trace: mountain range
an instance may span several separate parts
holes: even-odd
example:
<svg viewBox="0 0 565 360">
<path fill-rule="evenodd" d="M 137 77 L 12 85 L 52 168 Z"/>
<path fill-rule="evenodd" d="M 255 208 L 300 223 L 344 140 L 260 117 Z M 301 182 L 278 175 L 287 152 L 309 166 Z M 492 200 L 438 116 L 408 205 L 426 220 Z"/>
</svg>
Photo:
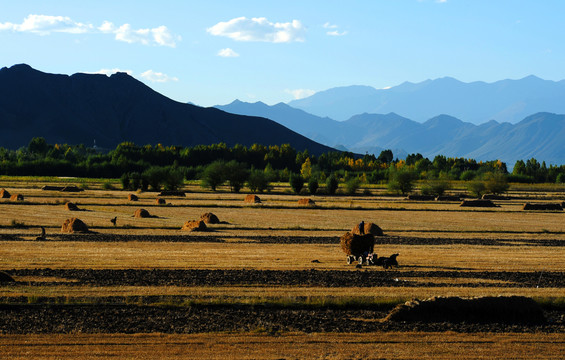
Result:
<svg viewBox="0 0 565 360">
<path fill-rule="evenodd" d="M 270 106 L 260 102 L 254 103 L 247 103 L 236 100 L 230 104 L 218 107 L 228 112 L 266 117 L 276 121 L 287 127 L 312 139 L 333 147 L 360 153 L 373 153 L 377 154 L 384 149 L 392 149 L 395 156 L 402 158 L 409 153 L 420 153 L 429 159 L 439 154 L 454 157 L 473 158 L 479 160 L 492 160 L 499 159 L 511 164 L 520 159 L 534 158 L 555 164 L 563 164 L 565 159 L 565 116 L 546 112 L 537 113 L 526 117 L 516 124 L 498 122 L 493 120 L 477 125 L 446 115 L 435 116 L 422 123 L 401 116 L 394 113 L 382 114 L 362 114 L 356 115 L 345 121 L 338 121 L 325 117 L 319 117 L 283 103 Z"/>
<path fill-rule="evenodd" d="M 392 112 L 419 122 L 425 121 L 440 114 L 448 114 L 464 121 L 476 124 L 482 124 L 491 120 L 502 122 L 517 123 L 529 115 L 540 112 L 565 113 L 565 80 L 557 81 L 544 80 L 533 76 L 529 76 L 518 80 L 503 80 L 492 83 L 480 82 L 465 83 L 449 77 L 415 83 L 406 82 L 400 85 L 384 89 L 377 89 L 367 86 L 356 86 L 340 87 L 318 92 L 306 98 L 289 102 L 290 106 L 321 117 L 328 117 L 336 120 L 343 121 L 361 113 L 384 114 Z"/>
<path fill-rule="evenodd" d="M 34 69 L 24 63 L 0 69 L 0 147 L 15 149 L 27 145 L 33 137 L 44 137 L 48 143 L 95 144 L 102 148 L 113 148 L 123 141 L 131 141 L 139 145 L 154 144 L 190 146 L 223 142 L 230 146 L 237 144 L 249 146 L 255 143 L 269 145 L 288 143 L 297 150 L 308 149 L 310 153 L 319 154 L 333 149 L 315 142 L 268 119 L 252 116 L 235 115 L 215 108 L 206 108 L 174 101 L 156 92 L 141 82 L 124 73 L 117 73 L 110 76 L 78 73 L 71 76 L 45 73 Z"/>
</svg>

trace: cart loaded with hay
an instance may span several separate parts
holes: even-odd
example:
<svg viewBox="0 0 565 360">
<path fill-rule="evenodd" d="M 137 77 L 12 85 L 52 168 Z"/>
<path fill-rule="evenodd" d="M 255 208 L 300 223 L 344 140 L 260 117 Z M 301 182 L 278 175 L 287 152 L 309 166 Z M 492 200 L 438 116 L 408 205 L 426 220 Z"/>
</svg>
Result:
<svg viewBox="0 0 565 360">
<path fill-rule="evenodd" d="M 369 265 L 372 261 L 374 250 L 375 238 L 373 234 L 369 233 L 361 235 L 350 232 L 346 232 L 340 239 L 340 244 L 342 249 L 348 257 L 346 259 L 348 264 L 356 262 L 361 265 L 367 262 Z"/>
</svg>

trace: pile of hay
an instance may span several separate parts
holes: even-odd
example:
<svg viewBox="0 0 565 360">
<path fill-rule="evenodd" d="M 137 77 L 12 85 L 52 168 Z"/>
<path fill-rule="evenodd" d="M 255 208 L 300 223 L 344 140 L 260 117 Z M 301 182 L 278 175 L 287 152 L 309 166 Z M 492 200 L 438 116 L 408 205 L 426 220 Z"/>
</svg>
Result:
<svg viewBox="0 0 565 360">
<path fill-rule="evenodd" d="M 261 201 L 260 199 L 257 195 L 251 194 L 246 195 L 244 202 L 245 201 L 247 203 L 252 203 L 256 204 L 257 203 L 261 203 Z"/>
<path fill-rule="evenodd" d="M 156 198 L 155 203 L 158 205 L 162 205 L 166 204 L 166 203 L 165 199 L 161 198 Z"/>
<path fill-rule="evenodd" d="M 525 210 L 555 210 L 562 211 L 563 209 L 562 205 L 558 203 L 525 203 L 522 209 Z"/>
<path fill-rule="evenodd" d="M 203 220 L 198 220 L 196 221 L 186 221 L 183 225 L 181 229 L 181 230 L 190 231 L 206 231 L 207 227 Z"/>
<path fill-rule="evenodd" d="M 0 198 L 5 198 L 9 199 L 11 196 L 11 195 L 8 191 L 3 188 L 0 191 Z"/>
<path fill-rule="evenodd" d="M 80 211 L 80 210 L 77 205 L 71 202 L 67 202 L 66 204 L 65 202 L 65 209 L 71 211 Z"/>
<path fill-rule="evenodd" d="M 86 232 L 90 232 L 87 226 L 84 222 L 77 218 L 68 218 L 63 224 L 61 230 L 62 233 Z"/>
<path fill-rule="evenodd" d="M 11 194 L 10 200 L 13 201 L 24 201 L 24 196 L 21 194 L 13 194 L 12 196 Z"/>
<path fill-rule="evenodd" d="M 409 195 L 404 199 L 408 200 L 427 201 L 431 201 L 435 200 L 435 195 L 427 195 L 415 194 L 411 194 L 413 195 Z"/>
<path fill-rule="evenodd" d="M 340 244 L 342 249 L 346 255 L 353 255 L 358 256 L 363 254 L 364 252 L 373 253 L 375 239 L 373 235 L 369 233 L 364 235 L 360 235 L 354 234 L 347 232 L 340 239 Z"/>
<path fill-rule="evenodd" d="M 12 283 L 16 281 L 8 274 L 2 271 L 0 271 L 0 284 L 3 283 Z"/>
<path fill-rule="evenodd" d="M 60 191 L 63 192 L 81 192 L 85 190 L 81 188 L 76 187 L 78 186 L 71 185 L 73 186 L 67 186 L 63 187 Z"/>
<path fill-rule="evenodd" d="M 299 199 L 298 202 L 299 205 L 310 206 L 315 206 L 315 202 L 312 199 L 308 198 L 301 198 L 303 199 Z"/>
<path fill-rule="evenodd" d="M 170 190 L 163 190 L 157 195 L 160 196 L 176 196 L 185 197 L 186 195 L 184 191 Z"/>
<path fill-rule="evenodd" d="M 148 211 L 144 209 L 137 209 L 134 213 L 133 217 L 134 216 L 136 218 L 148 218 L 152 217 Z"/>
<path fill-rule="evenodd" d="M 375 236 L 383 236 L 384 234 L 382 229 L 377 225 L 373 223 L 364 223 L 364 233 L 367 234 L 371 234 Z M 351 233 L 358 235 L 360 235 L 359 227 L 358 223 L 351 231 Z"/>
<path fill-rule="evenodd" d="M 460 206 L 463 207 L 498 207 L 490 200 L 477 199 L 475 200 L 465 200 L 461 202 Z"/>
<path fill-rule="evenodd" d="M 200 220 L 206 223 L 207 224 L 219 224 L 220 222 L 219 218 L 214 214 L 212 213 L 205 213 L 201 215 Z"/>
<path fill-rule="evenodd" d="M 435 201 L 461 201 L 461 196 L 459 195 L 440 195 L 442 196 L 437 196 L 435 199 Z"/>
<path fill-rule="evenodd" d="M 519 296 L 499 297 L 462 298 L 458 297 L 436 297 L 421 301 L 415 300 L 399 305 L 386 317 L 384 321 L 431 322 L 456 322 L 479 323 L 537 324 L 542 324 L 546 321 L 542 309 L 533 299 Z"/>
<path fill-rule="evenodd" d="M 137 196 L 134 194 L 128 194 L 128 201 L 138 201 L 138 196 Z"/>
</svg>

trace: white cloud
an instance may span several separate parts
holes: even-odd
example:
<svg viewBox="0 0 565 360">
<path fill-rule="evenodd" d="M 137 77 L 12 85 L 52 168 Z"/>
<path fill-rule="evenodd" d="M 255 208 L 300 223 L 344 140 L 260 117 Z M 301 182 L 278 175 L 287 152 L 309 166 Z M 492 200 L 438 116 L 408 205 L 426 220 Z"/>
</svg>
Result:
<svg viewBox="0 0 565 360">
<path fill-rule="evenodd" d="M 333 31 L 328 31 L 326 34 L 330 36 L 343 36 L 347 34 L 349 32 L 345 31 L 340 32 L 336 30 Z"/>
<path fill-rule="evenodd" d="M 295 99 L 302 99 L 310 96 L 316 93 L 316 91 L 309 89 L 293 89 L 295 90 L 286 89 L 285 92 L 291 94 L 294 98 Z"/>
<path fill-rule="evenodd" d="M 169 76 L 165 74 L 160 72 L 156 72 L 152 70 L 147 70 L 141 74 L 141 77 L 149 81 L 154 82 L 159 82 L 161 83 L 174 81 L 178 81 L 178 78 Z"/>
<path fill-rule="evenodd" d="M 217 55 L 223 57 L 239 57 L 239 54 L 230 48 L 226 48 L 220 50 Z"/>
<path fill-rule="evenodd" d="M 27 32 L 42 35 L 48 35 L 54 32 L 61 32 L 74 34 L 93 33 L 114 34 L 116 40 L 132 43 L 140 43 L 144 45 L 150 45 L 176 47 L 176 41 L 181 41 L 180 36 L 172 35 L 166 26 L 161 26 L 149 29 L 132 29 L 131 25 L 125 24 L 117 27 L 112 23 L 108 21 L 104 21 L 101 26 L 95 27 L 91 24 L 85 24 L 74 21 L 68 17 L 59 16 L 37 15 L 33 14 L 27 16 L 21 24 L 16 24 L 8 22 L 4 23 L 0 23 L 0 30 L 9 30 L 17 32 Z"/>
<path fill-rule="evenodd" d="M 335 29 L 339 26 L 331 24 L 328 22 L 326 22 L 323 26 L 324 28 L 329 29 Z"/>
<path fill-rule="evenodd" d="M 73 21 L 69 17 L 41 15 L 30 14 L 25 18 L 21 24 L 16 24 L 7 22 L 5 23 L 0 23 L 0 30 L 10 30 L 18 32 L 28 32 L 43 35 L 48 35 L 53 32 L 59 32 L 76 34 L 85 33 L 93 30 L 93 26 L 89 24 L 85 24 Z"/>
<path fill-rule="evenodd" d="M 253 18 L 249 19 L 245 17 L 240 17 L 224 22 L 220 22 L 206 30 L 211 34 L 217 36 L 225 36 L 237 41 L 254 41 L 263 42 L 282 43 L 298 41 L 305 41 L 305 28 L 300 21 L 296 20 L 284 23 L 275 23 L 268 21 L 265 17 L 257 18 Z"/>
</svg>

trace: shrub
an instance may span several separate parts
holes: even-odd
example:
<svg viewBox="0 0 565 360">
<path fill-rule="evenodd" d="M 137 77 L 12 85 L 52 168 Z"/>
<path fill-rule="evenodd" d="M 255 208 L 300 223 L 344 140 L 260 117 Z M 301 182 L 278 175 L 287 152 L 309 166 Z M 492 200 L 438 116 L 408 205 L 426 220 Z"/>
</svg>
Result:
<svg viewBox="0 0 565 360">
<path fill-rule="evenodd" d="M 467 181 L 469 181 L 475 178 L 476 174 L 476 172 L 471 170 L 465 170 L 460 176 L 460 180 Z"/>
<path fill-rule="evenodd" d="M 354 178 L 350 178 L 346 183 L 345 185 L 347 194 L 352 195 L 359 189 L 361 181 L 357 178 L 355 176 Z"/>
<path fill-rule="evenodd" d="M 556 178 L 556 183 L 565 183 L 565 174 L 563 173 L 559 173 Z"/>
<path fill-rule="evenodd" d="M 107 181 L 103 183 L 103 189 L 106 190 L 114 190 L 114 186 L 113 185 L 110 181 Z"/>
<path fill-rule="evenodd" d="M 413 187 L 413 183 L 416 175 L 412 172 L 407 170 L 400 170 L 398 171 L 393 171 L 390 175 L 388 186 L 389 190 L 396 192 L 401 192 L 402 194 L 406 194 L 412 191 Z"/>
<path fill-rule="evenodd" d="M 222 184 L 226 180 L 225 175 L 225 163 L 223 160 L 219 160 L 213 162 L 206 167 L 203 173 L 202 178 L 202 187 L 210 187 L 212 191 L 216 191 L 216 188 Z"/>
<path fill-rule="evenodd" d="M 421 190 L 422 194 L 427 195 L 433 195 L 440 196 L 444 194 L 445 192 L 451 188 L 451 184 L 448 180 L 442 179 L 437 179 L 439 180 L 434 180 L 428 181 L 423 185 Z"/>
<path fill-rule="evenodd" d="M 339 186 L 339 183 L 336 177 L 332 173 L 326 180 L 326 190 L 329 195 L 334 195 L 336 192 Z"/>
<path fill-rule="evenodd" d="M 259 170 L 252 170 L 248 177 L 247 183 L 247 187 L 253 192 L 258 192 L 262 193 L 264 191 L 269 189 L 270 187 L 269 175 L 263 171 Z"/>
<path fill-rule="evenodd" d="M 485 186 L 484 182 L 479 180 L 474 180 L 470 182 L 469 182 L 467 186 L 468 191 L 475 197 L 480 198 L 485 192 L 486 187 Z"/>
<path fill-rule="evenodd" d="M 319 187 L 318 181 L 315 179 L 311 178 L 308 183 L 308 189 L 310 193 L 310 194 L 314 194 L 318 191 L 317 190 Z"/>
<path fill-rule="evenodd" d="M 497 194 L 501 194 L 507 191 L 509 188 L 507 177 L 505 174 L 498 172 L 492 172 L 490 173 L 486 173 L 484 177 L 485 181 L 485 186 L 488 193 Z"/>
<path fill-rule="evenodd" d="M 130 187 L 130 179 L 129 174 L 125 173 L 120 177 L 120 181 L 122 185 L 122 189 L 124 190 L 128 190 Z"/>
<path fill-rule="evenodd" d="M 247 179 L 249 175 L 245 165 L 233 160 L 225 164 L 224 170 L 226 179 L 229 183 L 231 191 L 238 193 L 243 186 Z"/>
<path fill-rule="evenodd" d="M 182 171 L 178 169 L 173 168 L 169 168 L 164 179 L 163 180 L 164 186 L 166 190 L 176 190 L 180 188 L 184 183 L 184 175 Z"/>
<path fill-rule="evenodd" d="M 295 174 L 291 174 L 289 178 L 289 183 L 291 187 L 296 194 L 299 194 L 302 189 L 304 185 L 305 180 L 304 179 L 301 175 Z"/>
</svg>

